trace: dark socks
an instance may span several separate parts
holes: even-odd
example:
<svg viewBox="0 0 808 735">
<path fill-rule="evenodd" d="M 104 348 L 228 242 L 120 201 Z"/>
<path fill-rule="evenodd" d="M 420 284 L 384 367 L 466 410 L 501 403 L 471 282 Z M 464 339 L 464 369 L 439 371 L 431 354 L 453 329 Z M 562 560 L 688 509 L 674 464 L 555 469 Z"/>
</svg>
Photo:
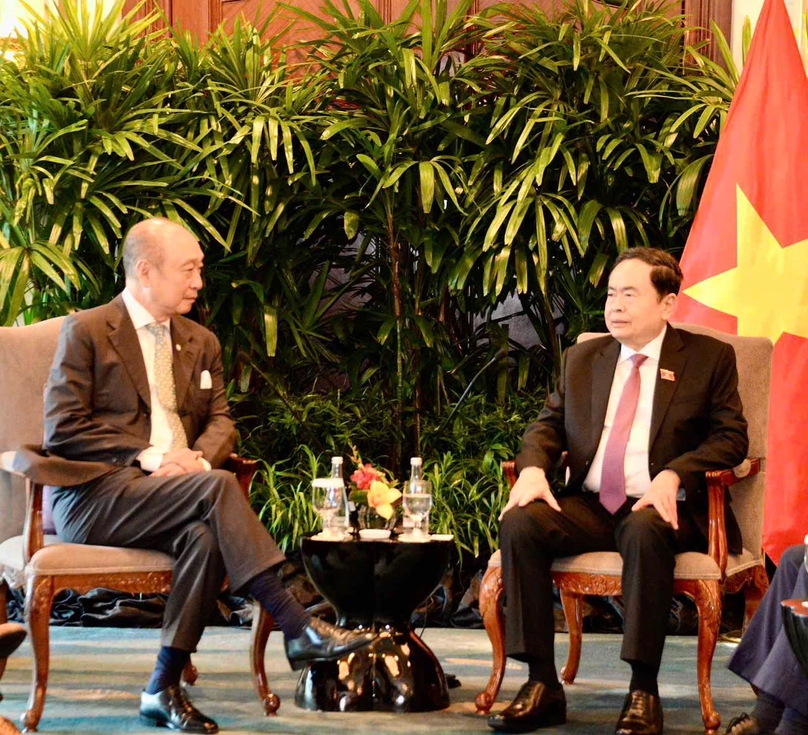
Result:
<svg viewBox="0 0 808 735">
<path fill-rule="evenodd" d="M 541 682 L 550 689 L 556 689 L 561 686 L 557 676 L 554 660 L 544 661 L 532 660 L 527 660 L 528 666 L 528 679 L 532 682 Z"/>
<path fill-rule="evenodd" d="M 179 685 L 182 673 L 190 658 L 190 652 L 175 648 L 165 646 L 160 649 L 154 670 L 145 690 L 149 694 L 155 694 L 172 685 Z"/>
<path fill-rule="evenodd" d="M 779 735 L 808 735 L 808 717 L 791 708 L 785 708 L 779 726 L 776 731 Z"/>
<path fill-rule="evenodd" d="M 763 729 L 774 732 L 781 720 L 784 710 L 784 704 L 774 697 L 761 690 L 758 695 L 752 717 L 759 722 Z"/>
<path fill-rule="evenodd" d="M 632 676 L 629 689 L 631 691 L 640 690 L 652 695 L 658 696 L 658 684 L 657 680 L 658 668 L 640 661 L 630 661 L 632 672 Z"/>
<path fill-rule="evenodd" d="M 292 639 L 299 637 L 310 621 L 310 616 L 306 611 L 284 586 L 274 570 L 269 569 L 250 580 L 244 587 L 255 600 L 261 604 L 272 617 L 287 638 Z"/>
</svg>

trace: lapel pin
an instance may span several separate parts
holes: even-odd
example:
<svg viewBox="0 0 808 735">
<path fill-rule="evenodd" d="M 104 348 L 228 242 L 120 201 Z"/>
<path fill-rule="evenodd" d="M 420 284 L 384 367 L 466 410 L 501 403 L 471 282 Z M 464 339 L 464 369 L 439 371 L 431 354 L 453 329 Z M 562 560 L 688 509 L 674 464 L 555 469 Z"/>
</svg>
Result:
<svg viewBox="0 0 808 735">
<path fill-rule="evenodd" d="M 675 375 L 673 371 L 668 370 L 660 368 L 660 377 L 662 380 L 666 380 L 671 382 L 675 382 Z"/>
</svg>

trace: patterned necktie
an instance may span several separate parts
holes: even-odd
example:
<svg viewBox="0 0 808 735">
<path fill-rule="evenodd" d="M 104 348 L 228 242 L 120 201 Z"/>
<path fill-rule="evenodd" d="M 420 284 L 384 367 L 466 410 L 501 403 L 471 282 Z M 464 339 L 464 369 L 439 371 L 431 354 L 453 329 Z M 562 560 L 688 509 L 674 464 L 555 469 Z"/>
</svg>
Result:
<svg viewBox="0 0 808 735">
<path fill-rule="evenodd" d="M 633 424 L 640 392 L 641 378 L 639 368 L 646 359 L 646 355 L 636 354 L 632 357 L 633 366 L 625 384 L 620 398 L 604 453 L 599 498 L 602 505 L 613 514 L 622 506 L 626 499 L 624 466 L 626 449 Z"/>
<path fill-rule="evenodd" d="M 154 322 L 145 326 L 155 339 L 154 376 L 158 397 L 163 408 L 172 434 L 171 450 L 188 448 L 187 438 L 178 413 L 176 392 L 173 371 L 171 346 L 166 338 L 166 329 L 158 323 Z"/>
</svg>

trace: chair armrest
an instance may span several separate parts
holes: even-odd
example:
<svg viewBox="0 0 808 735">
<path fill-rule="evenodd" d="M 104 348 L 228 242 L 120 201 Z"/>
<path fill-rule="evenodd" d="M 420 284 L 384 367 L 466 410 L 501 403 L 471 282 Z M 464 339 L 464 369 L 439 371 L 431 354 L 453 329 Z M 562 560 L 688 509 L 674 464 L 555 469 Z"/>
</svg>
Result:
<svg viewBox="0 0 808 735">
<path fill-rule="evenodd" d="M 249 492 L 251 483 L 254 475 L 258 467 L 258 460 L 239 457 L 235 454 L 231 454 L 225 462 L 224 468 L 234 473 L 245 496 L 249 501 Z"/>
<path fill-rule="evenodd" d="M 512 489 L 515 484 L 517 480 L 517 475 L 516 470 L 515 461 L 504 461 L 502 464 L 502 470 L 510 488 Z"/>
<path fill-rule="evenodd" d="M 26 478 L 25 482 L 26 488 L 26 511 L 23 535 L 23 564 L 27 566 L 34 554 L 44 547 L 43 512 L 43 485 Z"/>
<path fill-rule="evenodd" d="M 42 463 L 47 464 L 49 459 L 42 452 L 40 448 L 32 446 L 24 446 L 15 451 L 4 452 L 0 457 L 0 469 L 13 475 L 23 478 L 25 482 L 26 494 L 26 509 L 23 536 L 23 564 L 27 565 L 34 554 L 44 546 L 44 537 L 42 511 L 43 503 L 43 482 L 36 482 L 41 479 L 38 467 Z"/>
<path fill-rule="evenodd" d="M 723 579 L 726 572 L 728 549 L 726 530 L 725 505 L 725 489 L 741 480 L 759 474 L 761 463 L 759 458 L 745 459 L 742 464 L 735 468 L 726 470 L 709 471 L 705 473 L 708 492 L 708 514 L 709 522 L 708 553 L 718 565 Z"/>
</svg>

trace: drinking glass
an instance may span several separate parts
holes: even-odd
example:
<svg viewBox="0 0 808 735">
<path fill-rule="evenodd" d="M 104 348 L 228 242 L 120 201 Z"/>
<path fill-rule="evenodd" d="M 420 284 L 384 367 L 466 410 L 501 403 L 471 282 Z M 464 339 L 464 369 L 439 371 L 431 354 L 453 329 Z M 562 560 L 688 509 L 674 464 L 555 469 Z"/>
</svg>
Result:
<svg viewBox="0 0 808 735">
<path fill-rule="evenodd" d="M 312 493 L 313 507 L 322 520 L 323 533 L 324 537 L 333 539 L 342 537 L 344 529 L 335 527 L 334 520 L 341 512 L 344 517 L 344 481 L 339 478 L 316 478 L 312 484 Z"/>
<path fill-rule="evenodd" d="M 410 482 L 404 487 L 403 502 L 404 513 L 413 522 L 412 538 L 427 540 L 428 535 L 428 518 L 432 503 L 432 493 L 431 482 L 424 480 L 415 480 Z"/>
</svg>

